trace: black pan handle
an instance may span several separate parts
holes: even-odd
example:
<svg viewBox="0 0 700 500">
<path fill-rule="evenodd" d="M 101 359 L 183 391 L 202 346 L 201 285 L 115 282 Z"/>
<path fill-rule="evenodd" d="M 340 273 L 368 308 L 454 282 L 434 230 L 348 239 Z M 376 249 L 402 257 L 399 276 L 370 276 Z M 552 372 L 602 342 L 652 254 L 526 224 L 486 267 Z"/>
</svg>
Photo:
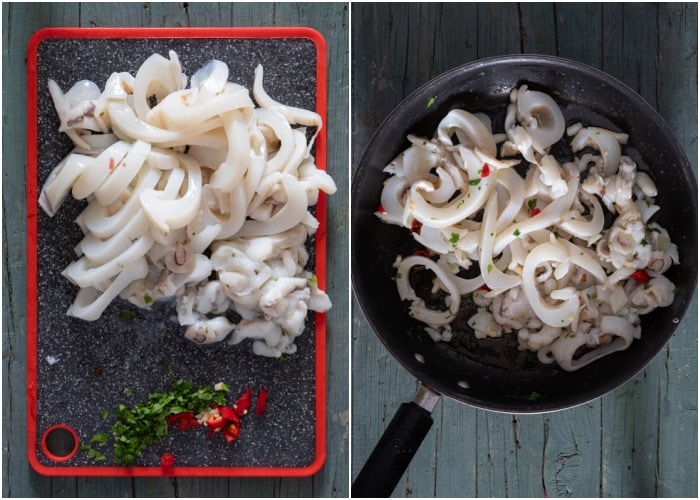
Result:
<svg viewBox="0 0 700 500">
<path fill-rule="evenodd" d="M 395 488 L 431 427 L 433 422 L 431 412 L 442 396 L 421 384 L 413 400 L 400 406 L 358 475 L 352 485 L 351 496 L 370 498 L 389 497 Z"/>
</svg>

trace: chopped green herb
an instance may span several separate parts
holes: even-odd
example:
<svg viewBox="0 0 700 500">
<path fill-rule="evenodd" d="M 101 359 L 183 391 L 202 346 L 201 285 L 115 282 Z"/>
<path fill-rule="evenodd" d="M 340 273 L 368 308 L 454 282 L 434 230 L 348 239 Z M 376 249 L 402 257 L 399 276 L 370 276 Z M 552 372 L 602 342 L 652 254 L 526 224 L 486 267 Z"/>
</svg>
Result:
<svg viewBox="0 0 700 500">
<path fill-rule="evenodd" d="M 120 312 L 120 320 L 125 322 L 132 321 L 134 318 L 134 314 L 133 310 L 125 309 Z"/>
<path fill-rule="evenodd" d="M 89 445 L 82 445 L 81 448 L 82 451 L 86 451 L 88 455 L 88 458 L 94 461 L 102 461 L 106 460 L 106 456 L 103 453 Z"/>
<path fill-rule="evenodd" d="M 537 203 L 537 199 L 535 198 L 529 199 L 527 203 L 529 210 L 534 210 L 532 209 L 536 208 Z"/>
<path fill-rule="evenodd" d="M 469 185 L 472 186 L 476 186 L 480 184 L 481 180 L 481 178 L 476 178 L 478 179 L 473 179 L 469 181 Z"/>
<path fill-rule="evenodd" d="M 93 443 L 98 445 L 102 445 L 106 444 L 109 437 L 109 433 L 100 433 L 95 435 L 90 439 L 90 443 Z"/>
<path fill-rule="evenodd" d="M 236 253 L 234 252 L 232 252 L 231 255 L 232 258 L 235 258 L 236 257 Z"/>
<path fill-rule="evenodd" d="M 144 295 L 144 297 L 143 299 L 146 304 L 150 304 L 153 300 L 149 295 Z"/>
<path fill-rule="evenodd" d="M 643 247 L 648 245 L 649 244 L 646 239 L 642 238 L 642 241 L 641 239 L 640 243 Z"/>
<path fill-rule="evenodd" d="M 539 392 L 535 391 L 533 391 L 527 395 L 507 395 L 505 396 L 512 399 L 516 399 L 523 400 L 523 399 L 530 400 L 537 400 L 542 398 L 542 396 Z"/>
<path fill-rule="evenodd" d="M 556 231 L 553 232 L 553 233 L 556 238 L 560 238 L 561 237 L 559 233 Z"/>
<path fill-rule="evenodd" d="M 437 96 L 432 96 L 428 99 L 427 104 L 427 106 L 425 107 L 429 108 L 436 102 Z"/>
<path fill-rule="evenodd" d="M 515 237 L 519 237 L 521 233 L 519 230 L 520 229 L 516 229 L 513 233 L 513 234 Z"/>
<path fill-rule="evenodd" d="M 528 400 L 536 400 L 541 398 L 542 396 L 541 394 L 536 391 L 532 391 L 527 397 Z"/>
<path fill-rule="evenodd" d="M 400 272 L 396 274 L 396 279 L 401 279 L 402 277 L 402 272 L 401 274 Z"/>
<path fill-rule="evenodd" d="M 108 410 L 102 410 L 101 415 L 102 420 L 106 420 L 109 416 L 109 414 Z"/>
<path fill-rule="evenodd" d="M 493 269 L 493 265 L 492 264 L 488 264 L 487 267 L 487 273 L 491 273 Z"/>
<path fill-rule="evenodd" d="M 315 285 L 318 284 L 318 280 L 316 275 L 315 274 L 311 274 L 308 279 L 308 280 L 310 283 Z"/>
<path fill-rule="evenodd" d="M 450 346 L 457 348 L 461 347 L 471 352 L 475 352 L 478 346 L 474 337 L 470 332 L 462 330 L 455 330 L 449 343 Z"/>
<path fill-rule="evenodd" d="M 451 235 L 449 239 L 450 244 L 454 247 L 456 247 L 456 246 L 459 241 L 459 234 L 455 233 L 451 233 Z"/>
<path fill-rule="evenodd" d="M 214 385 L 214 390 L 217 391 L 229 392 L 230 390 L 229 386 L 226 384 L 222 382 L 220 382 Z"/>
<path fill-rule="evenodd" d="M 407 336 L 411 339 L 415 341 L 422 342 L 426 342 L 431 339 L 428 334 L 422 329 L 418 329 L 411 327 L 407 332 Z"/>
<path fill-rule="evenodd" d="M 646 229 L 650 232 L 661 233 L 660 229 L 659 229 L 656 227 L 649 227 Z"/>
<path fill-rule="evenodd" d="M 166 434 L 168 430 L 167 418 L 171 415 L 184 412 L 199 413 L 210 408 L 215 404 L 226 405 L 226 396 L 223 390 L 218 391 L 209 386 L 204 387 L 194 390 L 193 383 L 182 380 L 175 380 L 172 385 L 172 390 L 168 392 L 149 394 L 147 401 L 143 403 L 137 403 L 132 408 L 120 403 L 116 409 L 117 422 L 112 425 L 111 435 L 114 439 L 114 462 L 120 465 L 131 466 L 145 448 L 153 444 L 160 442 Z M 84 447 L 89 457 L 95 460 L 104 460 L 104 456 L 90 447 Z M 101 443 L 107 440 L 100 436 L 96 440 Z M 128 388 L 124 393 L 132 391 Z"/>
</svg>

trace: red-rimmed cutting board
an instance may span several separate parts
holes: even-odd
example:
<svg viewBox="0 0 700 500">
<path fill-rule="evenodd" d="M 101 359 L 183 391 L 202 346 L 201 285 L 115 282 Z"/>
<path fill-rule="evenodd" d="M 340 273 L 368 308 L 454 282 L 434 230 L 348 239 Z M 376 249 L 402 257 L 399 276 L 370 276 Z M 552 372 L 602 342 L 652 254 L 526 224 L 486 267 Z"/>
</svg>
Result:
<svg viewBox="0 0 700 500">
<path fill-rule="evenodd" d="M 325 458 L 325 315 L 309 315 L 305 332 L 297 340 L 298 352 L 279 360 L 254 355 L 248 342 L 233 346 L 224 343 L 201 347 L 183 338 L 183 330 L 173 318 L 174 309 L 164 303 L 147 312 L 117 298 L 98 321 L 86 322 L 65 315 L 78 290 L 59 273 L 75 258 L 73 248 L 83 235 L 74 220 L 84 204 L 69 198 L 52 219 L 38 207 L 37 196 L 50 171 L 72 149 L 69 139 L 58 131 L 59 122 L 47 88 L 48 79 L 55 79 L 64 91 L 81 79 L 93 80 L 101 89 L 111 73 L 127 71 L 134 74 L 145 59 L 156 52 L 167 57 L 168 50 L 175 50 L 188 77 L 214 57 L 229 65 L 229 80 L 252 89 L 255 66 L 264 65 L 266 92 L 280 102 L 317 111 L 326 122 L 326 49 L 320 33 L 307 28 L 184 28 L 178 29 L 128 28 L 50 28 L 37 32 L 30 41 L 28 52 L 28 139 L 27 208 L 28 220 L 27 267 L 28 308 L 27 312 L 28 456 L 33 469 L 45 475 L 140 476 L 172 475 L 187 476 L 307 476 L 319 471 Z M 184 432 L 170 431 L 162 443 L 146 449 L 131 468 L 115 465 L 110 446 L 100 449 L 107 456 L 105 461 L 94 462 L 82 448 L 96 434 L 109 431 L 115 419 L 102 417 L 103 411 L 113 415 L 118 403 L 129 406 L 146 400 L 149 393 L 168 391 L 174 379 L 190 380 L 197 387 L 224 381 L 231 389 L 231 399 L 251 387 L 255 394 L 260 387 L 268 388 L 267 412 L 258 418 L 252 413 L 242 418 L 240 438 L 232 444 L 209 438 L 203 428 Z M 325 288 L 325 200 L 322 194 L 314 211 L 322 226 L 309 243 L 310 268 L 315 270 L 321 288 Z M 326 144 L 324 131 L 320 131 L 314 150 L 318 168 L 325 168 Z M 65 450 L 53 443 L 59 434 L 54 428 L 65 428 L 78 439 Z M 161 453 L 174 453 L 177 465 L 166 470 L 160 465 Z"/>
</svg>

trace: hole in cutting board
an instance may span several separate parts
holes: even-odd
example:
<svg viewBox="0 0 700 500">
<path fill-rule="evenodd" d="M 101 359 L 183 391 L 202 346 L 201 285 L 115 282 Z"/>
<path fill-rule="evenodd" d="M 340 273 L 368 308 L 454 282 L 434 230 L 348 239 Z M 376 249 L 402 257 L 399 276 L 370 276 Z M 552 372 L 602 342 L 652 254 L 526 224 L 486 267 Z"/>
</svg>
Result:
<svg viewBox="0 0 700 500">
<path fill-rule="evenodd" d="M 66 424 L 55 424 L 48 428 L 43 434 L 41 443 L 44 454 L 53 461 L 60 462 L 67 461 L 75 455 L 78 449 L 79 440 L 76 431 Z"/>
</svg>

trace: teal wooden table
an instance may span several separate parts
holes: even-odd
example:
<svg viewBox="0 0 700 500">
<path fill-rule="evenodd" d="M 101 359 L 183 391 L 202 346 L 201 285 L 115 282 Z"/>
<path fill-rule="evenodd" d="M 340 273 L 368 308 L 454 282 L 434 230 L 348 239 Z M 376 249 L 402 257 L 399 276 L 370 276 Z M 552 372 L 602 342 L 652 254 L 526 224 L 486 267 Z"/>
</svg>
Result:
<svg viewBox="0 0 700 500">
<path fill-rule="evenodd" d="M 3 3 L 3 154 L 2 167 L 3 193 L 3 331 L 2 496 L 21 497 L 128 497 L 145 496 L 168 497 L 348 497 L 348 477 L 349 425 L 348 392 L 348 265 L 347 261 L 348 205 L 348 112 L 349 5 L 342 3 L 306 4 L 278 3 L 69 3 L 13 4 Z M 327 290 L 334 303 L 327 316 L 327 458 L 321 471 L 310 478 L 134 478 L 44 477 L 34 472 L 27 461 L 26 430 L 25 335 L 26 331 L 25 194 L 26 148 L 26 58 L 28 38 L 37 30 L 49 26 L 90 27 L 138 27 L 303 26 L 314 28 L 325 37 L 328 55 L 327 165 L 337 184 L 338 192 L 327 200 Z"/>
<path fill-rule="evenodd" d="M 433 411 L 434 425 L 393 495 L 397 497 L 697 497 L 697 297 L 669 344 L 641 374 L 612 393 L 575 409 L 540 415 L 514 415 L 485 412 L 446 399 Z M 538 53 L 562 56 L 595 66 L 628 84 L 658 110 L 671 127 L 697 170 L 697 4 L 616 3 L 568 3 L 376 4 L 356 3 L 352 4 L 352 164 L 355 168 L 371 135 L 391 110 L 408 94 L 432 78 L 456 66 L 487 56 L 517 53 Z M 352 478 L 357 474 L 399 404 L 412 397 L 418 383 L 392 358 L 369 328 L 356 302 L 352 305 Z"/>
</svg>

